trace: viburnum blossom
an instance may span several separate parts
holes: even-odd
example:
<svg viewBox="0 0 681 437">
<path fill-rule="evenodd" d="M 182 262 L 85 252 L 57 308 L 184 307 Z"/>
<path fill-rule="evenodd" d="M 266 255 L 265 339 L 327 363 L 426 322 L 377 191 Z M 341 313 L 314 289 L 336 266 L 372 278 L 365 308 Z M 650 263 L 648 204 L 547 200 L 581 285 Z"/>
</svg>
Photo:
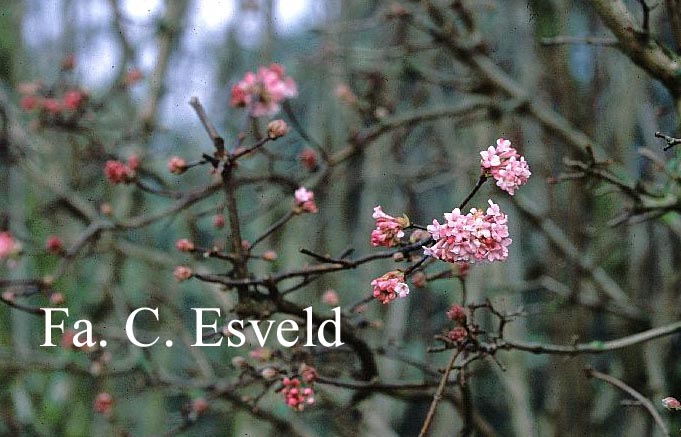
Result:
<svg viewBox="0 0 681 437">
<path fill-rule="evenodd" d="M 409 220 L 406 216 L 397 218 L 384 213 L 381 206 L 376 206 L 372 216 L 376 221 L 376 229 L 372 231 L 371 238 L 371 244 L 374 246 L 378 246 L 391 247 L 399 244 L 401 238 L 405 236 L 403 229 L 410 225 Z"/>
<path fill-rule="evenodd" d="M 304 187 L 300 187 L 300 188 L 296 190 L 294 194 L 296 205 L 302 212 L 317 213 L 318 209 L 314 200 L 314 192 L 308 190 Z"/>
<path fill-rule="evenodd" d="M 21 246 L 12 236 L 10 232 L 0 232 L 0 260 L 9 256 L 14 255 L 19 252 Z"/>
<path fill-rule="evenodd" d="M 496 141 L 497 147 L 491 146 L 485 151 L 480 152 L 481 158 L 481 165 L 485 174 L 492 176 L 496 181 L 496 185 L 513 196 L 516 189 L 526 183 L 531 174 L 529 167 L 524 157 L 519 154 L 515 148 L 511 147 L 511 141 L 500 138 Z"/>
<path fill-rule="evenodd" d="M 260 67 L 256 73 L 251 72 L 247 72 L 242 80 L 232 87 L 230 105 L 236 107 L 245 107 L 250 108 L 251 115 L 255 117 L 265 116 L 263 115 L 271 116 L 280 111 L 280 102 L 287 98 L 295 97 L 297 94 L 297 87 L 292 78 L 284 75 L 284 67 L 278 64 L 272 64 L 268 67 Z"/>
<path fill-rule="evenodd" d="M 681 402 L 675 398 L 673 397 L 667 397 L 662 400 L 662 403 L 664 407 L 670 410 L 680 410 L 681 408 Z"/>
<path fill-rule="evenodd" d="M 382 303 L 384 304 L 388 303 L 397 298 L 404 298 L 408 295 L 410 291 L 408 286 L 405 282 L 404 273 L 399 271 L 391 271 L 378 278 L 374 279 L 370 284 L 374 287 L 373 296 Z"/>
<path fill-rule="evenodd" d="M 125 183 L 129 183 L 134 181 L 136 177 L 136 171 L 135 171 L 139 164 L 139 159 L 134 155 L 129 159 L 127 164 L 116 160 L 109 160 L 106 162 L 104 171 L 106 177 L 110 183 L 114 184 Z"/>
<path fill-rule="evenodd" d="M 489 207 L 486 211 L 474 208 L 464 216 L 457 207 L 450 213 L 444 213 L 445 220 L 442 225 L 436 220 L 426 228 L 436 242 L 433 246 L 424 248 L 425 254 L 447 262 L 472 262 L 486 260 L 491 261 L 504 261 L 508 255 L 508 247 L 512 241 L 509 237 L 507 221 L 507 216 L 500 211 L 499 206 L 489 200 Z"/>
<path fill-rule="evenodd" d="M 303 411 L 306 405 L 312 405 L 315 401 L 313 388 L 304 386 L 298 378 L 285 378 L 282 380 L 284 387 L 281 392 L 287 405 L 297 411 Z"/>
</svg>

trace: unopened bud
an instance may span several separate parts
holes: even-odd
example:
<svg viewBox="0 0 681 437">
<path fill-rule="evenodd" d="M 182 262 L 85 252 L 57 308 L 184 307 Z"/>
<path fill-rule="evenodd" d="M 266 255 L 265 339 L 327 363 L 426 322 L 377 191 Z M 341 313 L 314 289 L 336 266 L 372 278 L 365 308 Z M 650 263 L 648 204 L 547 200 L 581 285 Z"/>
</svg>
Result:
<svg viewBox="0 0 681 437">
<path fill-rule="evenodd" d="M 268 125 L 268 136 L 272 139 L 276 139 L 285 136 L 288 132 L 289 129 L 287 124 L 284 120 L 279 119 L 271 121 Z"/>
</svg>

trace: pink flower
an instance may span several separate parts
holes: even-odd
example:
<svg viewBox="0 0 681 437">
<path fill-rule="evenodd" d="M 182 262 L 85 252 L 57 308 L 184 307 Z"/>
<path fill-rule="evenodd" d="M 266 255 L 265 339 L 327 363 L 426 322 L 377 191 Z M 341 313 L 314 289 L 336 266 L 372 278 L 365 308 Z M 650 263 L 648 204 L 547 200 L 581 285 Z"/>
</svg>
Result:
<svg viewBox="0 0 681 437">
<path fill-rule="evenodd" d="M 376 221 L 376 229 L 372 231 L 371 238 L 371 244 L 374 246 L 392 247 L 400 243 L 400 239 L 405 235 L 403 231 L 404 227 L 409 226 L 409 221 L 406 216 L 397 218 L 384 213 L 381 206 L 376 206 L 372 216 Z"/>
<path fill-rule="evenodd" d="M 177 240 L 176 245 L 176 249 L 181 252 L 189 252 L 194 251 L 195 247 L 194 243 L 189 240 L 185 238 Z"/>
<path fill-rule="evenodd" d="M 177 266 L 174 271 L 174 274 L 173 272 L 175 278 L 178 282 L 182 282 L 189 279 L 193 275 L 193 271 L 189 268 L 185 266 Z"/>
<path fill-rule="evenodd" d="M 472 262 L 485 260 L 490 261 L 504 261 L 508 255 L 508 247 L 512 241 L 509 237 L 507 221 L 507 216 L 501 212 L 498 206 L 489 199 L 489 207 L 486 212 L 473 208 L 470 213 L 463 215 L 457 207 L 450 213 L 444 213 L 445 221 L 442 225 L 436 220 L 427 228 L 435 242 L 433 246 L 424 248 L 425 254 L 447 262 Z"/>
<path fill-rule="evenodd" d="M 673 397 L 667 397 L 662 400 L 662 403 L 664 407 L 670 410 L 677 410 L 681 409 L 681 402 L 675 398 Z"/>
<path fill-rule="evenodd" d="M 172 174 L 176 174 L 178 175 L 184 173 L 187 169 L 187 165 L 186 161 L 182 158 L 176 156 L 172 156 L 169 160 L 167 164 L 168 169 Z"/>
<path fill-rule="evenodd" d="M 461 324 L 465 324 L 467 317 L 465 310 L 461 305 L 454 304 L 446 314 L 449 319 Z"/>
<path fill-rule="evenodd" d="M 53 254 L 61 254 L 64 250 L 63 243 L 60 237 L 56 236 L 50 236 L 46 241 L 46 250 Z"/>
<path fill-rule="evenodd" d="M 260 67 L 256 73 L 251 72 L 247 72 L 242 80 L 232 87 L 230 105 L 236 107 L 245 107 L 249 108 L 252 116 L 259 117 L 264 115 L 271 116 L 277 113 L 280 109 L 280 102 L 287 98 L 295 97 L 297 94 L 297 87 L 293 79 L 284 75 L 284 68 L 278 64 L 272 64 L 268 67 Z"/>
<path fill-rule="evenodd" d="M 69 90 L 64 94 L 63 99 L 63 103 L 66 108 L 70 110 L 75 110 L 79 108 L 82 104 L 85 98 L 84 94 L 79 90 Z"/>
<path fill-rule="evenodd" d="M 318 209 L 315 203 L 314 198 L 314 192 L 308 190 L 304 187 L 300 187 L 300 188 L 296 190 L 294 194 L 296 206 L 303 212 L 313 213 L 317 213 Z"/>
<path fill-rule="evenodd" d="M 12 236 L 10 232 L 0 232 L 0 260 L 7 257 L 17 254 L 20 250 L 21 246 Z"/>
<path fill-rule="evenodd" d="M 481 158 L 481 166 L 486 175 L 491 175 L 496 181 L 496 185 L 511 195 L 514 195 L 515 190 L 526 183 L 531 174 L 529 167 L 523 156 L 519 155 L 516 149 L 512 147 L 510 141 L 501 138 L 497 140 L 497 147 L 490 146 L 486 151 L 480 152 Z"/>
<path fill-rule="evenodd" d="M 135 180 L 136 174 L 134 170 L 128 165 L 119 161 L 114 160 L 107 161 L 104 169 L 105 175 L 109 182 L 113 184 L 125 183 L 129 183 Z"/>
<path fill-rule="evenodd" d="M 337 306 L 340 302 L 338 294 L 335 290 L 331 289 L 327 289 L 323 294 L 322 297 L 322 302 L 327 305 L 332 306 Z"/>
<path fill-rule="evenodd" d="M 399 271 L 391 271 L 378 278 L 374 279 L 371 283 L 374 289 L 373 292 L 373 296 L 382 303 L 384 304 L 388 303 L 397 298 L 405 298 L 410 292 L 408 285 L 404 281 L 404 273 Z"/>
<path fill-rule="evenodd" d="M 313 389 L 310 387 L 303 386 L 299 378 L 284 378 L 282 382 L 284 386 L 281 392 L 286 404 L 293 409 L 299 411 L 303 411 L 306 405 L 311 405 L 315 402 Z"/>
</svg>

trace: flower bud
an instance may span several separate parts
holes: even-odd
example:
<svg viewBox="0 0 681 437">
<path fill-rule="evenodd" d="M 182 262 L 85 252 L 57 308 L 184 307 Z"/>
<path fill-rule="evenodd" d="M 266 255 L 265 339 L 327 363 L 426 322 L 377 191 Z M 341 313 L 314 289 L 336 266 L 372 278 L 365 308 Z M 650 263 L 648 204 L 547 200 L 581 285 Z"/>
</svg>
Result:
<svg viewBox="0 0 681 437">
<path fill-rule="evenodd" d="M 58 292 L 54 292 L 56 293 L 52 293 L 49 297 L 50 303 L 53 305 L 61 305 L 63 304 L 65 300 L 63 294 Z"/>
<path fill-rule="evenodd" d="M 269 380 L 273 379 L 274 378 L 278 375 L 278 371 L 276 369 L 269 367 L 267 367 L 261 371 L 261 375 L 264 379 Z"/>
<path fill-rule="evenodd" d="M 209 409 L 210 405 L 209 403 L 205 398 L 201 397 L 201 398 L 194 399 L 191 404 L 191 410 L 198 415 L 200 415 L 204 413 Z"/>
<path fill-rule="evenodd" d="M 193 275 L 193 271 L 189 268 L 185 266 L 177 266 L 174 271 L 174 275 L 175 279 L 179 282 L 182 282 L 188 279 Z"/>
<path fill-rule="evenodd" d="M 327 289 L 322 296 L 322 302 L 327 305 L 332 306 L 337 306 L 339 303 L 339 298 L 338 294 L 335 290 L 331 289 Z"/>
<path fill-rule="evenodd" d="M 218 229 L 224 228 L 225 224 L 225 219 L 224 215 L 220 214 L 216 214 L 213 218 L 213 226 Z"/>
<path fill-rule="evenodd" d="M 284 120 L 279 119 L 271 121 L 268 125 L 268 134 L 269 138 L 273 139 L 277 139 L 286 135 L 289 129 L 287 124 Z"/>
<path fill-rule="evenodd" d="M 113 397 L 109 393 L 103 392 L 97 395 L 94 401 L 94 408 L 97 413 L 108 415 L 110 414 L 112 409 L 113 403 Z"/>
<path fill-rule="evenodd" d="M 168 170 L 173 174 L 179 175 L 183 173 L 187 170 L 187 165 L 186 161 L 182 158 L 176 156 L 172 156 L 169 160 L 167 164 Z"/>
<path fill-rule="evenodd" d="M 50 236 L 46 241 L 46 250 L 51 253 L 58 255 L 63 253 L 64 249 L 62 240 L 57 236 Z"/>
<path fill-rule="evenodd" d="M 185 238 L 184 238 L 182 239 L 177 240 L 176 245 L 175 245 L 177 250 L 181 252 L 191 252 L 196 249 L 194 243 L 189 240 Z"/>
<path fill-rule="evenodd" d="M 311 148 L 307 147 L 301 151 L 298 157 L 300 162 L 303 167 L 310 171 L 314 171 L 318 165 L 318 159 L 317 152 Z"/>
<path fill-rule="evenodd" d="M 667 397 L 662 400 L 662 403 L 664 407 L 670 410 L 677 410 L 681 409 L 681 402 L 675 398 L 673 397 Z"/>
<path fill-rule="evenodd" d="M 268 261 L 273 261 L 277 259 L 277 254 L 276 252 L 272 250 L 267 250 L 269 251 L 265 251 L 262 256 L 263 260 Z"/>
</svg>

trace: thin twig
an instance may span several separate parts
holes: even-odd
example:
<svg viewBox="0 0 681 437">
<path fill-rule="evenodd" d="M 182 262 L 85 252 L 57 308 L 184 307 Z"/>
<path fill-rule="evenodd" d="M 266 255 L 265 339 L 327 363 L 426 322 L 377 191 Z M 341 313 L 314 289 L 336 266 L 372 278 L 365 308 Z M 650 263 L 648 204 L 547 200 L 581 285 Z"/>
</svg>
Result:
<svg viewBox="0 0 681 437">
<path fill-rule="evenodd" d="M 558 36 L 554 37 L 541 38 L 541 44 L 546 46 L 559 45 L 582 44 L 613 47 L 619 45 L 618 41 L 612 38 L 592 37 Z"/>
<path fill-rule="evenodd" d="M 646 398 L 640 393 L 622 381 L 612 376 L 597 371 L 592 368 L 588 367 L 584 369 L 584 370 L 588 378 L 594 378 L 599 379 L 625 392 L 637 400 L 650 414 L 665 436 L 669 436 L 671 435 L 666 425 L 650 400 Z"/>
<path fill-rule="evenodd" d="M 672 137 L 667 135 L 660 132 L 655 132 L 655 137 L 658 138 L 664 139 L 667 144 L 667 146 L 662 150 L 666 151 L 675 146 L 679 144 L 681 144 L 681 139 Z"/>
<path fill-rule="evenodd" d="M 419 437 L 425 437 L 427 434 L 432 424 L 437 407 L 442 398 L 446 386 L 448 381 L 450 372 L 460 352 L 457 348 L 453 353 L 441 378 L 437 389 L 433 397 L 433 399 L 419 435 Z"/>
<path fill-rule="evenodd" d="M 269 227 L 266 231 L 254 240 L 250 247 L 250 251 L 258 244 L 278 229 L 285 225 L 295 214 L 292 210 L 285 215 L 276 222 Z"/>
<path fill-rule="evenodd" d="M 487 176 L 483 174 L 481 174 L 476 184 L 472 190 L 467 196 L 461 203 L 458 208 L 463 209 L 466 205 L 479 190 L 486 181 L 487 180 Z"/>
<path fill-rule="evenodd" d="M 216 155 L 220 156 L 224 155 L 225 148 L 224 145 L 224 139 L 220 136 L 212 123 L 208 117 L 203 106 L 197 96 L 191 96 L 189 103 L 195 111 L 199 119 L 213 142 L 216 149 Z"/>
</svg>

